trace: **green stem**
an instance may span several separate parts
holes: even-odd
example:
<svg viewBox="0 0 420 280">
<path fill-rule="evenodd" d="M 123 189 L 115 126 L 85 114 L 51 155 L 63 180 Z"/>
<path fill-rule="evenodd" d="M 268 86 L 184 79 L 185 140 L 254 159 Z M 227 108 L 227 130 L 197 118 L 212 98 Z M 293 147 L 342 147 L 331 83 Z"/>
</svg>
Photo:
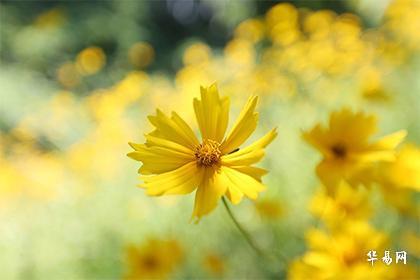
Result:
<svg viewBox="0 0 420 280">
<path fill-rule="evenodd" d="M 222 200 L 225 207 L 230 217 L 235 225 L 243 236 L 247 242 L 254 250 L 258 255 L 263 256 L 264 256 L 264 254 L 262 250 L 258 247 L 256 243 L 251 236 L 241 225 L 235 217 L 228 204 L 225 198 L 226 197 L 222 197 Z"/>
</svg>

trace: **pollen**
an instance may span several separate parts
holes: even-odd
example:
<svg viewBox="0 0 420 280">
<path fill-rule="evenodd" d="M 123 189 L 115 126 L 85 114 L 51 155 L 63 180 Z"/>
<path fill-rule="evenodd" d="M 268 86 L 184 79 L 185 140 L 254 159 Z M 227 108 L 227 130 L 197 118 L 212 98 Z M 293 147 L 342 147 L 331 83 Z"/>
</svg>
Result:
<svg viewBox="0 0 420 280">
<path fill-rule="evenodd" d="M 195 148 L 195 155 L 197 162 L 199 166 L 209 167 L 214 165 L 218 163 L 220 161 L 221 153 L 220 148 L 220 144 L 217 142 L 212 140 L 206 139 L 200 144 Z"/>
</svg>

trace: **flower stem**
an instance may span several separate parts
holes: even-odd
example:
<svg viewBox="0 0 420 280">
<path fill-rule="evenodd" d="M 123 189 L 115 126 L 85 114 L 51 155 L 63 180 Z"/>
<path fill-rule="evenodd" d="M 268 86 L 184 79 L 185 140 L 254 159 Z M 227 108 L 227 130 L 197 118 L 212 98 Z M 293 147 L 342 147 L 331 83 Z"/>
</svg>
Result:
<svg viewBox="0 0 420 280">
<path fill-rule="evenodd" d="M 264 256 L 264 254 L 262 250 L 258 247 L 256 243 L 251 236 L 242 226 L 235 217 L 228 204 L 225 197 L 223 195 L 222 200 L 224 205 L 230 217 L 235 225 L 243 236 L 247 242 L 254 250 L 258 255 L 263 256 Z"/>
</svg>

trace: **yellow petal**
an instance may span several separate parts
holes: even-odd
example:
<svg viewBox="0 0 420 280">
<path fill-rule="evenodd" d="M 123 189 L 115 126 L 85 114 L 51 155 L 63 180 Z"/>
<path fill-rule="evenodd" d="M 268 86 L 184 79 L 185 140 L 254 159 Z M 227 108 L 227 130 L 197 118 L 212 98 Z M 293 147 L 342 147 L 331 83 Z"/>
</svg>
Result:
<svg viewBox="0 0 420 280">
<path fill-rule="evenodd" d="M 376 142 L 370 145 L 363 149 L 354 152 L 352 156 L 355 159 L 366 162 L 385 161 L 394 161 L 396 157 L 395 152 L 395 148 L 403 141 L 406 136 L 407 132 L 404 130 L 402 130 L 397 132 L 393 133 L 382 138 Z"/>
<path fill-rule="evenodd" d="M 252 177 L 246 174 L 229 167 L 222 166 L 220 170 L 220 175 L 223 179 L 223 181 L 227 186 L 229 190 L 233 190 L 234 193 L 239 191 L 248 197 L 255 200 L 258 196 L 258 193 L 266 189 L 266 187 L 258 181 Z M 237 201 L 234 202 L 237 203 Z"/>
<path fill-rule="evenodd" d="M 363 113 L 353 113 L 350 109 L 345 108 L 341 110 L 331 113 L 329 121 L 329 127 L 325 128 L 318 124 L 308 132 L 304 132 L 303 135 L 304 140 L 321 152 L 326 157 L 332 157 L 334 156 L 331 151 L 331 147 L 337 144 L 343 145 L 349 149 L 356 150 L 363 150 L 368 144 L 368 139 L 376 130 L 376 117 L 367 115 Z"/>
<path fill-rule="evenodd" d="M 342 166 L 341 166 L 334 161 L 323 160 L 318 164 L 316 168 L 316 172 L 317 174 L 324 186 L 326 186 L 327 190 L 329 194 L 333 194 L 340 181 L 345 178 L 344 172 Z"/>
<path fill-rule="evenodd" d="M 203 140 L 208 139 L 216 141 L 220 143 L 223 138 L 228 124 L 229 112 L 229 100 L 227 97 L 223 98 L 220 98 L 218 92 L 216 84 L 212 84 L 210 87 L 206 88 L 201 87 L 201 100 L 194 98 L 193 104 L 196 116 L 197 121 L 202 135 Z"/>
<path fill-rule="evenodd" d="M 140 149 L 143 145 L 144 144 L 139 144 L 131 142 L 127 143 L 135 150 L 136 150 Z"/>
<path fill-rule="evenodd" d="M 188 138 L 193 140 L 194 145 L 197 145 L 198 143 L 197 137 L 196 136 L 189 125 L 175 112 L 172 112 L 171 118 L 180 129 L 182 130 L 183 134 L 187 136 Z"/>
<path fill-rule="evenodd" d="M 237 188 L 235 185 L 231 184 L 229 188 L 227 189 L 226 196 L 232 203 L 233 204 L 238 204 L 242 199 L 244 194 L 238 189 Z"/>
<path fill-rule="evenodd" d="M 324 159 L 317 165 L 316 172 L 321 181 L 327 189 L 329 195 L 335 195 L 339 184 L 343 179 L 351 186 L 356 187 L 361 184 L 368 186 L 372 183 L 374 174 L 372 173 L 373 169 L 359 162 L 332 160 Z"/>
<path fill-rule="evenodd" d="M 261 182 L 262 180 L 262 176 L 266 175 L 269 172 L 266 170 L 261 168 L 250 166 L 231 166 L 231 168 L 243 173 L 244 173 L 252 177 L 258 181 Z"/>
<path fill-rule="evenodd" d="M 241 112 L 237 120 L 233 126 L 230 132 L 221 146 L 222 152 L 226 154 L 232 152 L 245 142 L 255 129 L 258 121 L 258 113 L 254 112 L 259 97 L 254 96 L 249 99 L 247 103 Z"/>
<path fill-rule="evenodd" d="M 407 134 L 406 130 L 401 130 L 396 132 L 389 135 L 385 136 L 373 144 L 371 145 L 370 149 L 377 150 L 387 150 L 394 149 L 403 141 Z"/>
<path fill-rule="evenodd" d="M 146 194 L 154 196 L 158 196 L 166 194 L 185 194 L 189 193 L 193 191 L 197 188 L 201 181 L 203 177 L 203 169 L 197 167 L 196 162 L 190 162 L 179 168 L 175 170 L 157 175 L 153 176 L 141 176 L 141 178 L 144 182 L 143 187 L 147 189 Z"/>
<path fill-rule="evenodd" d="M 329 134 L 322 126 L 318 124 L 308 132 L 303 132 L 302 134 L 302 138 L 309 144 L 315 148 L 319 151 L 326 157 L 331 156 L 331 154 L 330 147 L 333 141 L 334 141 Z"/>
<path fill-rule="evenodd" d="M 195 217 L 199 219 L 203 216 L 209 213 L 216 207 L 218 202 L 225 193 L 227 186 L 220 181 L 219 174 L 210 168 L 204 168 L 204 174 L 203 179 L 200 185 L 197 190 L 195 200 L 195 204 L 193 213 L 193 217 Z"/>
<path fill-rule="evenodd" d="M 150 135 L 159 137 L 180 144 L 193 150 L 199 143 L 192 131 L 188 126 L 177 114 L 173 113 L 171 118 L 168 117 L 158 109 L 156 116 L 149 116 L 149 121 L 157 128 Z"/>
<path fill-rule="evenodd" d="M 327 275 L 333 273 L 334 270 L 332 270 L 324 269 L 330 267 L 334 268 L 338 266 L 338 260 L 336 260 L 333 256 L 323 252 L 312 251 L 308 251 L 302 258 L 304 262 L 312 267 L 318 268 L 319 269 L 324 273 Z M 319 279 L 330 279 L 333 277 L 323 277 Z"/>
<path fill-rule="evenodd" d="M 149 134 L 145 136 L 147 141 L 146 142 L 146 146 L 150 147 L 153 146 L 157 146 L 175 151 L 186 154 L 192 154 L 195 152 L 194 151 L 184 146 L 166 139 L 153 136 Z M 136 144 L 137 149 L 135 150 L 138 150 L 139 144 Z"/>
<path fill-rule="evenodd" d="M 145 145 L 138 145 L 137 150 L 128 154 L 128 156 L 143 163 L 143 165 L 140 169 L 140 173 L 145 174 L 152 174 L 156 173 L 158 174 L 170 171 L 178 168 L 184 165 L 189 162 L 194 161 L 194 155 L 191 153 L 185 153 L 170 149 L 157 146 L 148 147 Z"/>
<path fill-rule="evenodd" d="M 405 144 L 402 148 L 398 153 L 396 161 L 390 164 L 386 171 L 390 178 L 390 181 L 396 186 L 413 189 L 420 192 L 420 149 L 414 145 L 410 144 Z"/>
<path fill-rule="evenodd" d="M 277 135 L 276 129 L 273 129 L 264 136 L 250 145 L 236 152 L 222 156 L 222 164 L 230 166 L 237 166 L 250 165 L 255 163 L 261 160 L 264 155 L 264 148 L 270 143 L 272 142 Z"/>
<path fill-rule="evenodd" d="M 354 146 L 363 146 L 367 142 L 368 138 L 376 132 L 377 128 L 377 120 L 375 116 L 371 115 L 367 115 L 363 112 L 359 112 L 353 113 L 349 108 L 343 108 L 342 110 L 332 113 L 330 117 L 329 124 L 329 133 L 330 138 L 335 139 L 340 139 L 346 143 L 349 143 Z"/>
<path fill-rule="evenodd" d="M 382 161 L 389 162 L 394 161 L 396 157 L 395 155 L 395 151 L 391 150 L 388 150 L 384 151 L 366 151 L 359 153 L 354 153 L 351 155 L 349 155 L 349 158 L 357 160 L 361 162 L 367 162 L 365 163 L 371 162 L 375 162 Z"/>
</svg>

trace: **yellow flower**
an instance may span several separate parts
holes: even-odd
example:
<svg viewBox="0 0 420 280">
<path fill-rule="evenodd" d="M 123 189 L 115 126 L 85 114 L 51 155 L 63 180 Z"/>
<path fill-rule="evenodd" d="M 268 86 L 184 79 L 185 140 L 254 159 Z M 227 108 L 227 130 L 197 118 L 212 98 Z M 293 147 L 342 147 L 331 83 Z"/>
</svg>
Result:
<svg viewBox="0 0 420 280">
<path fill-rule="evenodd" d="M 355 223 L 350 223 L 341 231 L 330 234 L 317 230 L 310 230 L 307 235 L 309 250 L 299 259 L 292 262 L 288 270 L 288 279 L 294 280 L 309 279 L 315 280 L 336 279 L 356 280 L 365 279 L 372 279 L 379 280 L 386 279 L 390 280 L 409 279 L 418 279 L 418 274 L 415 265 L 410 263 L 404 264 L 401 263 L 395 264 L 395 256 L 388 246 L 387 236 L 384 234 L 373 229 L 366 223 L 359 222 Z M 385 250 L 390 250 L 393 261 L 388 267 L 382 260 Z M 373 267 L 369 261 L 367 253 L 372 250 L 377 252 Z"/>
<path fill-rule="evenodd" d="M 364 189 L 354 189 L 345 182 L 343 181 L 338 186 L 334 197 L 329 196 L 323 189 L 316 194 L 311 201 L 310 205 L 310 209 L 313 214 L 325 222 L 331 229 L 341 225 L 343 220 L 362 220 L 367 218 L 371 215 L 372 211 L 368 196 L 368 192 Z"/>
<path fill-rule="evenodd" d="M 285 214 L 285 210 L 284 205 L 280 203 L 280 202 L 273 199 L 264 199 L 256 202 L 255 206 L 258 213 L 261 217 L 270 220 L 275 220 L 281 217 Z"/>
<path fill-rule="evenodd" d="M 101 48 L 97 47 L 88 47 L 80 52 L 77 56 L 76 61 L 76 67 L 80 74 L 87 76 L 92 75 L 96 73 L 103 68 L 106 62 L 106 56 L 104 52 Z"/>
<path fill-rule="evenodd" d="M 420 191 L 420 149 L 414 145 L 408 144 L 403 146 L 401 150 L 397 153 L 396 161 L 390 164 L 387 169 L 385 174 L 389 175 L 389 182 L 393 185 L 400 188 L 413 190 Z"/>
<path fill-rule="evenodd" d="M 393 207 L 401 214 L 411 217 L 415 219 L 420 219 L 420 204 L 416 200 L 416 192 L 412 190 L 398 187 L 389 183 L 385 181 L 380 185 L 383 197 L 385 202 L 389 205 Z"/>
<path fill-rule="evenodd" d="M 140 246 L 136 246 L 132 245 L 127 248 L 126 254 L 129 270 L 125 277 L 127 279 L 165 279 L 183 259 L 183 252 L 177 241 L 173 240 L 155 240 L 153 239 Z"/>
<path fill-rule="evenodd" d="M 219 255 L 212 253 L 210 253 L 204 257 L 203 264 L 206 270 L 207 270 L 212 274 L 219 277 L 223 275 L 225 271 L 225 264 L 223 260 Z"/>
<path fill-rule="evenodd" d="M 392 266 L 390 267 L 385 266 L 380 259 L 384 251 L 387 250 L 388 240 L 386 235 L 371 228 L 369 224 L 364 222 L 352 222 L 344 225 L 340 231 L 336 231 L 329 233 L 314 229 L 308 231 L 306 236 L 309 249 L 301 258 L 291 263 L 288 272 L 288 279 L 388 279 L 386 276 L 393 274 Z M 377 251 L 378 259 L 372 267 L 368 259 L 367 253 L 371 250 Z"/>
<path fill-rule="evenodd" d="M 224 137 L 228 125 L 229 111 L 229 97 L 220 98 L 215 83 L 207 88 L 201 88 L 201 100 L 195 98 L 193 103 L 196 117 L 203 141 L 198 140 L 193 131 L 183 119 L 174 111 L 170 118 L 157 109 L 157 116 L 148 116 L 155 130 L 146 135 L 146 144 L 129 144 L 136 150 L 128 154 L 131 158 L 142 162 L 143 166 L 139 169 L 147 194 L 154 196 L 169 194 L 185 194 L 190 193 L 197 189 L 193 216 L 199 219 L 213 210 L 222 196 L 225 195 L 234 204 L 239 203 L 244 195 L 255 200 L 260 192 L 266 188 L 261 182 L 261 177 L 268 171 L 251 165 L 260 161 L 264 155 L 264 148 L 277 136 L 276 129 L 272 130 L 264 136 L 247 147 L 239 150 L 239 148 L 253 132 L 257 126 L 258 114 L 254 112 L 257 102 L 256 96 L 250 98 L 229 133 Z"/>
<path fill-rule="evenodd" d="M 405 230 L 402 235 L 401 239 L 402 246 L 407 249 L 407 254 L 413 256 L 418 259 L 420 258 L 420 233 L 410 230 Z"/>
<path fill-rule="evenodd" d="M 420 149 L 414 145 L 410 144 L 406 144 L 396 153 L 396 160 L 393 162 L 381 164 L 377 170 L 376 178 L 380 184 L 382 192 L 386 202 L 396 208 L 401 213 L 416 218 L 420 218 L 420 205 L 416 201 L 415 193 L 420 191 Z"/>
<path fill-rule="evenodd" d="M 343 110 L 331 114 L 329 121 L 329 127 L 325 128 L 318 124 L 311 131 L 303 133 L 303 138 L 310 144 L 321 152 L 323 159 L 318 165 L 316 170 L 318 175 L 322 182 L 330 192 L 333 192 L 341 180 L 347 180 L 353 187 L 360 183 L 369 184 L 372 180 L 369 173 L 376 163 L 395 160 L 395 147 L 404 139 L 406 132 L 402 130 L 389 135 L 372 143 L 368 140 L 376 130 L 376 118 L 362 113 L 354 113 L 348 109 L 342 109 Z"/>
</svg>

